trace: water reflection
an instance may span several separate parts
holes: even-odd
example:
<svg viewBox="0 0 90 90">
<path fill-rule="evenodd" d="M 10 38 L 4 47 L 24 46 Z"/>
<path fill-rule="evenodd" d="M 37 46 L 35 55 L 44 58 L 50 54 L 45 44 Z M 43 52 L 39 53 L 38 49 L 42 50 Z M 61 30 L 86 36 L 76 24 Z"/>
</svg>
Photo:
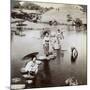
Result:
<svg viewBox="0 0 90 90">
<path fill-rule="evenodd" d="M 61 26 L 57 28 L 62 28 L 67 31 L 64 31 L 65 38 L 64 39 L 64 48 L 61 48 L 67 51 L 57 50 L 57 56 L 55 60 L 48 62 L 50 61 L 44 61 L 43 66 L 43 70 L 39 72 L 39 73 L 35 81 L 36 81 L 36 83 L 32 85 L 34 85 L 34 87 L 38 87 L 53 86 L 53 82 L 54 84 L 54 86 L 62 85 L 66 85 L 65 84 L 64 80 L 70 76 L 75 76 L 78 80 L 82 82 L 82 84 L 86 84 L 86 53 L 86 32 L 84 31 L 77 32 L 75 31 L 69 31 L 67 30 L 67 26 Z M 23 63 L 19 60 L 27 53 L 30 53 L 32 51 L 36 51 L 40 52 L 40 55 L 43 55 L 44 51 L 43 53 L 42 40 L 43 39 L 38 39 L 36 38 L 40 38 L 40 30 L 27 30 L 23 32 L 27 35 L 24 37 L 19 37 L 13 33 L 12 36 L 12 41 L 15 41 L 12 44 L 12 66 L 11 64 L 12 68 L 12 77 L 16 77 L 14 76 L 20 77 L 19 71 L 22 66 Z M 71 52 L 71 48 L 72 46 L 76 46 L 75 47 L 78 51 L 79 54 L 77 58 L 75 59 L 72 57 Z M 52 29 L 52 33 L 54 31 L 55 33 L 55 30 Z"/>
<path fill-rule="evenodd" d="M 56 49 L 56 57 L 57 63 L 60 63 L 61 51 L 59 48 L 57 51 Z"/>
<path fill-rule="evenodd" d="M 25 36 L 25 34 L 23 32 L 23 28 L 24 27 L 20 26 L 18 27 L 17 28 L 17 29 L 15 33 L 15 35 L 21 36 Z"/>
<path fill-rule="evenodd" d="M 51 85 L 51 77 L 50 64 L 49 66 L 50 61 L 44 60 L 43 63 L 43 74 L 42 81 L 41 82 L 43 87 L 46 87 Z"/>
<path fill-rule="evenodd" d="M 25 86 L 26 89 L 30 88 L 43 87 L 47 87 L 52 86 L 52 80 L 51 82 L 52 78 L 51 75 L 50 64 L 49 66 L 50 61 L 44 60 L 42 65 L 40 66 L 42 66 L 42 70 L 38 72 L 38 73 L 33 80 L 34 81 L 30 84 L 26 83 L 26 88 Z"/>
<path fill-rule="evenodd" d="M 13 41 L 15 32 L 11 31 L 11 43 Z"/>
</svg>

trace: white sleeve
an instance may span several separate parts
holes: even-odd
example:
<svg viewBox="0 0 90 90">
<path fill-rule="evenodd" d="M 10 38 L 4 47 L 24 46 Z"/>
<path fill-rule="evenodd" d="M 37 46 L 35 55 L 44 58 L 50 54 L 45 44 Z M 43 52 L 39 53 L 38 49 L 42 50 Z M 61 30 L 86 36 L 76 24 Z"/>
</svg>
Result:
<svg viewBox="0 0 90 90">
<path fill-rule="evenodd" d="M 28 62 L 26 66 L 25 67 L 25 71 L 30 71 L 31 63 L 32 62 Z"/>
<path fill-rule="evenodd" d="M 43 40 L 43 46 L 45 43 L 45 37 Z"/>
</svg>

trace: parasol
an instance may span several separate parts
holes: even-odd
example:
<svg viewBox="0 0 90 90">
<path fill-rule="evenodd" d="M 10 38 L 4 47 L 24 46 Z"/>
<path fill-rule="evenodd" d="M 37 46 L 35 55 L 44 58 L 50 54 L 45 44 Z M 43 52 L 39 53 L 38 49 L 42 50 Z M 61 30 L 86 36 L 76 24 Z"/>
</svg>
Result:
<svg viewBox="0 0 90 90">
<path fill-rule="evenodd" d="M 23 57 L 22 60 L 26 60 L 30 58 L 36 57 L 36 55 L 40 52 L 34 52 L 29 54 L 28 54 Z"/>
<path fill-rule="evenodd" d="M 24 74 L 23 77 L 24 78 L 28 80 L 31 80 L 35 78 L 35 76 L 28 74 Z"/>
</svg>

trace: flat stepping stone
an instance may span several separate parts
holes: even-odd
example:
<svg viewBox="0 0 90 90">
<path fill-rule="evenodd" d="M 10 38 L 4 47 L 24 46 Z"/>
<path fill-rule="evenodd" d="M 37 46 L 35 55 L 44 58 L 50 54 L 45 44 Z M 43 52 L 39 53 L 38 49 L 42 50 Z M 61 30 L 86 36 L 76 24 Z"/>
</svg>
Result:
<svg viewBox="0 0 90 90">
<path fill-rule="evenodd" d="M 57 56 L 53 55 L 49 55 L 48 57 L 44 56 L 42 56 L 38 57 L 38 60 L 43 61 L 48 60 L 52 60 Z"/>
<path fill-rule="evenodd" d="M 40 56 L 39 55 L 38 60 L 41 60 L 42 61 L 47 59 L 46 56 Z"/>
<path fill-rule="evenodd" d="M 25 74 L 23 75 L 22 76 L 26 79 L 32 79 L 36 77 L 31 75 Z"/>
<path fill-rule="evenodd" d="M 25 84 L 11 84 L 11 90 L 20 90 L 25 88 Z"/>
<path fill-rule="evenodd" d="M 26 80 L 26 83 L 31 84 L 34 82 L 31 80 Z"/>
<path fill-rule="evenodd" d="M 23 74 L 29 74 L 27 73 L 29 72 L 25 71 L 25 68 L 21 68 L 20 72 Z"/>
<path fill-rule="evenodd" d="M 19 83 L 21 80 L 21 78 L 15 77 L 16 78 L 12 78 L 12 83 Z"/>
</svg>

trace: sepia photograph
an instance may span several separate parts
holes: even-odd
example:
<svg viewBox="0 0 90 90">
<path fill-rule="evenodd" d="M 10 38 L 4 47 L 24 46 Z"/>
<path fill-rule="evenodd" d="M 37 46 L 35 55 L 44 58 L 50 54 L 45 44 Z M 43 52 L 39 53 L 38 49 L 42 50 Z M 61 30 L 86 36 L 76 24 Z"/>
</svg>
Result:
<svg viewBox="0 0 90 90">
<path fill-rule="evenodd" d="M 29 1 L 19 0 L 11 0 L 11 15 L 10 19 L 12 20 L 10 22 L 11 26 L 10 35 L 11 41 L 10 39 L 11 47 L 11 58 L 10 62 L 11 66 L 11 80 L 10 82 L 11 86 L 11 90 L 18 90 L 25 89 L 38 88 L 55 87 L 70 86 L 74 86 L 87 85 L 87 5 L 75 4 L 67 4 L 61 3 L 45 2 Z"/>
</svg>

